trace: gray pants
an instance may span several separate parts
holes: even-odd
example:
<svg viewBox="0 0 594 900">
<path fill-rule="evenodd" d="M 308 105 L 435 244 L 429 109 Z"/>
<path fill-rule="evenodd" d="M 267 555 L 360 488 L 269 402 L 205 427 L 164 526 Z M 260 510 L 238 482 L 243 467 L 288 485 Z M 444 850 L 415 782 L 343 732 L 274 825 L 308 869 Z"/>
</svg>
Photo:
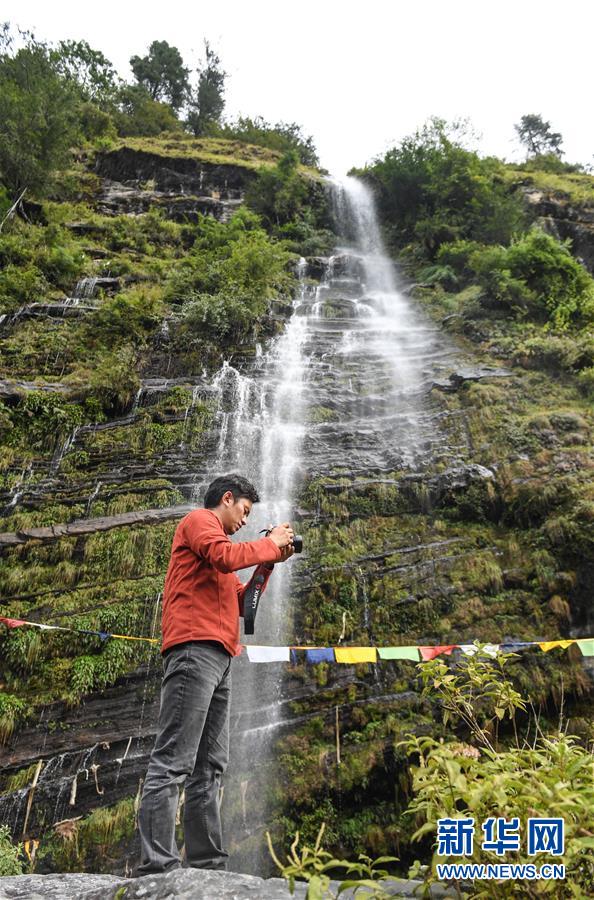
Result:
<svg viewBox="0 0 594 900">
<path fill-rule="evenodd" d="M 181 862 L 175 839 L 175 820 L 179 797 L 179 785 L 185 781 L 185 796 L 183 816 L 186 858 L 189 867 L 226 869 L 227 853 L 223 850 L 219 800 L 220 781 L 227 765 L 229 750 L 229 718 L 231 687 L 230 665 L 232 659 L 221 644 L 199 641 L 191 641 L 172 647 L 163 657 L 164 676 L 162 684 L 158 731 L 145 779 L 139 813 L 141 855 L 138 875 L 165 871 L 180 866 Z"/>
</svg>

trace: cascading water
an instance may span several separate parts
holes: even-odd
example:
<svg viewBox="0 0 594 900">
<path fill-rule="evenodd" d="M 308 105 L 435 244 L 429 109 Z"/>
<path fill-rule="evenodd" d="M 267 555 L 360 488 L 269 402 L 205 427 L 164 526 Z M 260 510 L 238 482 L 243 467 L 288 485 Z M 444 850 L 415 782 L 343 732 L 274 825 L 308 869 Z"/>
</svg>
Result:
<svg viewBox="0 0 594 900">
<path fill-rule="evenodd" d="M 385 253 L 370 189 L 356 178 L 346 178 L 333 183 L 333 205 L 340 232 L 351 246 L 342 249 L 342 266 L 358 276 L 360 293 L 355 289 L 352 312 L 357 326 L 345 329 L 341 350 L 348 367 L 355 366 L 360 398 L 356 404 L 346 402 L 344 425 L 348 431 L 348 421 L 359 420 L 359 427 L 372 426 L 376 434 L 375 452 L 366 454 L 368 468 L 387 470 L 405 467 L 417 469 L 433 458 L 435 448 L 435 431 L 430 411 L 424 397 L 437 365 L 443 365 L 452 352 L 436 329 L 417 313 L 398 286 L 395 270 Z"/>
<path fill-rule="evenodd" d="M 260 531 L 272 524 L 292 520 L 295 492 L 300 472 L 300 450 L 306 426 L 307 400 L 304 391 L 308 362 L 304 347 L 307 331 L 307 318 L 296 314 L 308 291 L 302 279 L 301 290 L 294 303 L 294 311 L 283 334 L 274 342 L 268 352 L 257 354 L 249 375 L 243 374 L 226 362 L 214 381 L 218 441 L 205 482 L 215 475 L 235 471 L 249 478 L 257 487 L 262 501 L 254 507 L 242 539 L 257 539 Z M 271 742 L 279 717 L 283 664 L 257 666 L 242 658 L 234 666 L 234 700 L 231 714 L 232 754 L 225 793 L 225 817 L 230 846 L 240 848 L 232 857 L 230 867 L 254 872 L 263 868 L 261 840 L 252 840 L 267 824 L 262 806 L 271 758 Z M 279 644 L 290 640 L 289 597 L 291 567 L 291 563 L 277 566 L 259 608 L 255 635 L 245 643 Z M 204 487 L 203 483 L 195 487 L 195 500 L 199 502 Z M 245 581 L 250 572 L 239 573 Z"/>
<path fill-rule="evenodd" d="M 338 231 L 348 243 L 326 262 L 324 277 L 316 288 L 308 286 L 304 261 L 300 266 L 301 290 L 284 333 L 266 354 L 257 357 L 249 377 L 226 364 L 217 377 L 220 434 L 215 471 L 238 471 L 252 479 L 261 492 L 262 502 L 255 506 L 244 538 L 253 539 L 268 524 L 294 519 L 294 507 L 301 476 L 328 473 L 360 475 L 418 467 L 435 458 L 440 442 L 435 440 L 433 411 L 423 398 L 438 366 L 448 355 L 436 330 L 416 314 L 398 288 L 393 266 L 385 255 L 371 193 L 362 183 L 350 178 L 331 185 Z M 274 784 L 274 748 L 291 718 L 283 691 L 283 664 L 251 665 L 243 656 L 235 663 L 232 718 L 232 756 L 226 781 L 224 818 L 231 851 L 230 868 L 256 873 L 270 871 L 262 835 L 270 820 L 266 799 Z M 259 609 L 255 636 L 245 643 L 282 644 L 292 641 L 291 576 L 302 562 L 296 560 L 277 566 Z"/>
</svg>

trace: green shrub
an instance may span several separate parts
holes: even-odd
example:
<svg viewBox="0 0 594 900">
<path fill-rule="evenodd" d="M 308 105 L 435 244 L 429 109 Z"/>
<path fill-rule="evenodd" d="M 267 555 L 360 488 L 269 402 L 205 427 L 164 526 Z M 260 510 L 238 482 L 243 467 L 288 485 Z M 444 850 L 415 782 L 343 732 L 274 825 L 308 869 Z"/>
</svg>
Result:
<svg viewBox="0 0 594 900">
<path fill-rule="evenodd" d="M 585 369 L 580 372 L 578 378 L 579 389 L 590 399 L 594 399 L 594 366 Z"/>
<path fill-rule="evenodd" d="M 100 139 L 109 143 L 113 142 L 117 137 L 117 133 L 112 116 L 94 103 L 90 102 L 82 103 L 79 112 L 79 120 L 82 133 L 87 140 L 95 142 Z"/>
<path fill-rule="evenodd" d="M 40 390 L 28 392 L 12 413 L 13 429 L 10 436 L 12 440 L 24 441 L 30 449 L 43 450 L 48 446 L 52 446 L 72 432 L 74 428 L 84 421 L 84 409 L 80 404 L 69 402 L 63 395 Z"/>
<path fill-rule="evenodd" d="M 40 859 L 50 858 L 54 869 L 60 872 L 76 872 L 87 871 L 111 873 L 116 859 L 123 842 L 130 840 L 134 833 L 134 797 L 125 797 L 112 806 L 96 808 L 87 816 L 82 819 L 67 820 L 57 825 L 48 841 L 44 843 L 38 855 Z M 120 898 L 121 892 L 117 891 L 115 896 Z"/>
<path fill-rule="evenodd" d="M 579 357 L 580 350 L 575 338 L 556 335 L 544 334 L 532 337 L 523 342 L 516 350 L 514 354 L 514 362 L 519 363 L 526 368 L 543 369 L 555 372 L 573 370 Z"/>
<path fill-rule="evenodd" d="M 140 286 L 106 299 L 91 316 L 89 326 L 93 339 L 109 347 L 127 340 L 138 347 L 144 345 L 148 337 L 161 321 L 162 311 L 161 288 Z"/>
<path fill-rule="evenodd" d="M 249 298 L 240 297 L 233 293 L 220 292 L 213 294 L 198 294 L 195 299 L 187 303 L 184 309 L 185 321 L 191 332 L 219 340 L 238 340 L 247 337 L 256 318 L 263 313 L 265 309 L 261 303 L 250 304 Z"/>
<path fill-rule="evenodd" d="M 132 249 L 140 253 L 152 254 L 167 245 L 181 245 L 182 226 L 167 219 L 159 209 L 155 208 L 144 214 L 136 216 L 129 216 L 123 215 L 115 217 L 106 223 L 106 245 L 113 250 Z"/>
<path fill-rule="evenodd" d="M 81 367 L 73 373 L 72 380 L 77 381 L 82 390 L 88 390 L 89 395 L 99 403 L 106 414 L 112 414 L 121 412 L 130 406 L 140 386 L 140 382 L 136 367 L 136 354 L 132 346 L 124 345 L 114 352 L 107 351 L 101 354 L 90 369 Z"/>
<path fill-rule="evenodd" d="M 302 164 L 309 166 L 317 166 L 319 162 L 312 137 L 304 135 L 300 127 L 295 123 L 278 122 L 274 124 L 267 122 L 260 116 L 253 118 L 240 116 L 236 121 L 222 125 L 214 125 L 209 128 L 209 134 L 229 140 L 238 140 L 251 144 L 267 147 L 282 153 L 292 150 L 296 151 Z"/>
<path fill-rule="evenodd" d="M 8 825 L 0 825 L 0 877 L 7 876 L 16 876 L 24 874 L 24 863 L 21 857 L 22 851 L 22 844 L 13 845 L 10 832 Z"/>
<path fill-rule="evenodd" d="M 557 326 L 564 327 L 573 319 L 594 320 L 594 281 L 583 266 L 571 255 L 568 243 L 561 243 L 535 227 L 522 238 L 513 242 L 507 251 L 507 262 L 514 276 L 522 281 L 533 296 L 538 307 L 546 311 L 547 318 Z"/>
<path fill-rule="evenodd" d="M 85 255 L 70 234 L 55 223 L 47 226 L 27 225 L 19 220 L 12 220 L 8 231 L 0 234 L 0 311 L 12 312 L 22 305 L 41 300 L 55 287 L 63 291 L 71 291 L 77 278 L 83 273 L 86 262 Z"/>
<path fill-rule="evenodd" d="M 518 170 L 529 172 L 544 172 L 560 174 L 579 174 L 584 172 L 584 167 L 578 163 L 569 163 L 564 161 L 555 153 L 541 153 L 530 157 L 527 161 L 516 166 Z"/>
<path fill-rule="evenodd" d="M 194 247 L 172 271 L 165 289 L 166 297 L 170 302 L 183 305 L 184 327 L 194 336 L 205 341 L 232 338 L 238 340 L 245 339 L 257 325 L 272 299 L 285 297 L 292 287 L 293 277 L 287 268 L 292 256 L 281 243 L 273 241 L 261 227 L 259 218 L 244 208 L 238 212 L 229 223 L 223 224 L 211 219 L 202 219 Z"/>
<path fill-rule="evenodd" d="M 0 313 L 14 313 L 22 306 L 36 301 L 41 297 L 47 288 L 47 283 L 39 269 L 33 266 L 22 268 L 17 265 L 10 264 L 0 271 Z"/>
<path fill-rule="evenodd" d="M 8 742 L 19 720 L 25 716 L 27 709 L 27 703 L 14 695 L 3 692 L 0 695 L 0 745 Z"/>
<path fill-rule="evenodd" d="M 424 683 L 423 694 L 440 698 L 444 719 L 455 725 L 463 724 L 470 735 L 471 745 L 454 739 L 445 742 L 426 736 L 410 736 L 402 744 L 415 762 L 412 768 L 414 797 L 405 814 L 418 824 L 413 841 L 436 832 L 439 818 L 471 816 L 479 824 L 491 816 L 518 817 L 523 830 L 529 817 L 559 817 L 565 820 L 565 851 L 563 861 L 566 865 L 567 883 L 573 890 L 566 896 L 589 896 L 594 888 L 594 854 L 589 825 L 594 794 L 591 772 L 591 754 L 571 736 L 560 732 L 521 743 L 515 724 L 515 745 L 504 749 L 497 747 L 494 724 L 508 718 L 513 721 L 518 710 L 525 710 L 527 705 L 514 687 L 505 670 L 515 655 L 498 652 L 495 661 L 477 644 L 477 653 L 464 658 L 454 667 L 439 658 L 416 666 Z M 507 896 L 504 885 L 483 881 L 481 897 Z M 468 862 L 493 862 L 476 840 Z M 429 882 L 436 880 L 436 864 L 447 859 L 434 852 L 428 877 Z M 513 852 L 513 862 L 535 862 L 522 850 Z M 509 884 L 510 895 L 515 895 L 514 885 Z M 541 896 L 536 891 L 528 896 Z"/>
<path fill-rule="evenodd" d="M 464 132 L 455 124 L 449 125 L 441 119 L 433 118 L 422 128 L 359 173 L 377 187 L 380 213 L 390 226 L 394 241 L 400 248 L 411 241 L 421 242 L 426 253 L 432 260 L 442 243 L 459 239 L 473 239 L 484 243 L 497 242 L 505 243 L 523 226 L 524 216 L 520 200 L 505 183 L 503 165 L 494 158 L 481 159 L 478 154 L 463 148 Z"/>
<path fill-rule="evenodd" d="M 121 89 L 118 96 L 119 108 L 114 111 L 112 115 L 115 126 L 120 136 L 149 136 L 169 132 L 181 131 L 182 127 L 173 110 L 168 104 L 159 102 L 153 99 L 145 88 L 139 85 L 124 85 Z"/>
<path fill-rule="evenodd" d="M 439 265 L 450 266 L 463 282 L 478 281 L 488 298 L 504 308 L 545 319 L 560 329 L 566 328 L 571 321 L 586 322 L 594 320 L 594 281 L 581 264 L 574 259 L 566 243 L 561 243 L 535 227 L 530 232 L 515 240 L 508 246 L 482 246 L 476 242 L 460 241 L 442 246 L 437 256 Z"/>
<path fill-rule="evenodd" d="M 307 183 L 298 171 L 299 157 L 296 150 L 288 150 L 276 166 L 263 168 L 258 174 L 257 178 L 249 187 L 246 193 L 246 202 L 250 208 L 260 215 L 269 226 L 282 226 L 299 217 L 308 195 Z"/>
<path fill-rule="evenodd" d="M 0 184 L 0 221 L 4 220 L 9 211 L 12 206 L 12 201 L 7 190 L 4 186 Z"/>
</svg>

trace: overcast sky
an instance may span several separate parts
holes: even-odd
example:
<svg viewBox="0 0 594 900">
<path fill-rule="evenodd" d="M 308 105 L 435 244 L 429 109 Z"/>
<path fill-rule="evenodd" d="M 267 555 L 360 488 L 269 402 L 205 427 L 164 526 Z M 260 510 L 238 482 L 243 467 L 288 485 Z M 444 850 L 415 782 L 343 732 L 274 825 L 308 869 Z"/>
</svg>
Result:
<svg viewBox="0 0 594 900">
<path fill-rule="evenodd" d="M 0 18 L 34 30 L 39 40 L 83 39 L 104 52 L 124 77 L 129 78 L 129 56 L 144 53 L 152 40 L 165 40 L 179 48 L 188 65 L 195 65 L 206 37 L 218 53 L 228 74 L 226 115 L 261 115 L 269 121 L 297 121 L 315 140 L 323 164 L 336 175 L 376 157 L 435 114 L 447 119 L 469 116 L 481 137 L 477 149 L 509 159 L 522 159 L 512 126 L 526 113 L 540 113 L 564 138 L 565 160 L 592 163 L 594 151 L 592 52 L 594 5 L 590 0 L 412 0 L 406 3 L 399 0 L 229 0 L 188 0 L 73 2 L 69 0 L 1 0 Z"/>
</svg>

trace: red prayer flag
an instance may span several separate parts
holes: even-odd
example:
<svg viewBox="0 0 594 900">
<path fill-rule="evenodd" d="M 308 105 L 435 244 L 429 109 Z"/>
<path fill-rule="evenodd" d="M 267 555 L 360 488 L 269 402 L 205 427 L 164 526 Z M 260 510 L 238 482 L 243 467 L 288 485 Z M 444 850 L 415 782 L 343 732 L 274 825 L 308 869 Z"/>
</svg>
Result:
<svg viewBox="0 0 594 900">
<path fill-rule="evenodd" d="M 27 623 L 24 620 L 14 619 L 4 617 L 0 617 L 0 621 L 6 624 L 9 628 L 13 628 L 21 626 Z"/>
<path fill-rule="evenodd" d="M 422 660 L 426 661 L 434 658 L 441 654 L 449 655 L 457 645 L 445 645 L 441 646 L 420 646 L 419 649 L 421 654 Z"/>
</svg>

